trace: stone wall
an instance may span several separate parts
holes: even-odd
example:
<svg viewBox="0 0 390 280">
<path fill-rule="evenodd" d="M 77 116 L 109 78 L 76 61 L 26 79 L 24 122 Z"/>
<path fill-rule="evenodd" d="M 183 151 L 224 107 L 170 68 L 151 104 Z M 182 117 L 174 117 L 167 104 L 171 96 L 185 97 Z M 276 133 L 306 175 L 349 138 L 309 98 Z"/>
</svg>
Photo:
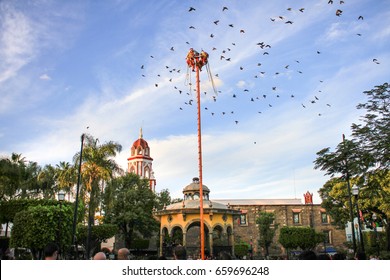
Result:
<svg viewBox="0 0 390 280">
<path fill-rule="evenodd" d="M 231 205 L 231 207 L 235 209 L 240 209 L 245 216 L 246 214 L 246 224 L 240 224 L 241 219 L 236 219 L 234 226 L 234 232 L 235 240 L 242 240 L 252 245 L 254 255 L 258 254 L 263 255 L 265 254 L 258 245 L 259 233 L 256 223 L 256 218 L 259 212 L 270 212 L 274 213 L 276 218 L 275 223 L 278 227 L 273 244 L 269 247 L 270 255 L 282 255 L 286 254 L 285 250 L 278 242 L 280 228 L 284 226 L 308 226 L 312 227 L 318 232 L 329 231 L 329 243 L 325 243 L 327 247 L 333 247 L 340 250 L 345 250 L 344 242 L 346 242 L 346 237 L 345 230 L 341 230 L 332 225 L 330 218 L 325 211 L 320 205 L 307 204 L 289 205 Z M 323 251 L 324 244 L 319 244 L 316 249 L 318 252 Z M 294 215 L 299 217 L 299 221 L 294 222 Z"/>
</svg>

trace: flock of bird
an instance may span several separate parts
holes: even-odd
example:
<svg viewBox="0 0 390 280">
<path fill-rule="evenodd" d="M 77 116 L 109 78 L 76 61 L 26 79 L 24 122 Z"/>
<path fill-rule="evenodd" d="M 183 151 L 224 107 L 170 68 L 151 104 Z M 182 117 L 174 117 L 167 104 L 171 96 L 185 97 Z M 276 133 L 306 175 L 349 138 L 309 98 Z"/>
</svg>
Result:
<svg viewBox="0 0 390 280">
<path fill-rule="evenodd" d="M 262 114 L 266 110 L 270 109 L 278 104 L 276 100 L 286 98 L 295 99 L 297 95 L 292 92 L 286 93 L 287 89 L 280 89 L 276 79 L 274 79 L 274 85 L 268 89 L 261 88 L 261 93 L 257 90 L 250 88 L 231 89 L 224 92 L 220 90 L 215 90 L 212 92 L 203 91 L 202 96 L 210 98 L 212 102 L 201 108 L 212 117 L 234 115 L 232 119 L 236 125 L 241 121 L 232 107 L 221 109 L 212 105 L 222 96 L 230 95 L 235 100 L 244 99 L 248 102 L 254 102 L 262 101 L 261 109 L 256 110 L 257 114 Z M 179 110 L 185 110 L 187 106 L 191 106 L 196 104 L 196 95 L 194 85 L 194 75 L 186 67 L 185 55 L 191 46 L 190 42 L 186 40 L 185 45 L 189 47 L 185 50 L 181 50 L 183 59 L 182 65 L 174 67 L 175 66 L 166 65 L 157 76 L 160 80 L 154 83 L 154 87 L 159 87 L 160 82 L 167 81 L 171 83 L 173 91 L 181 95 L 186 96 L 186 100 L 179 106 Z M 304 75 L 304 67 L 298 58 L 286 63 L 281 69 L 271 73 L 263 68 L 263 64 L 261 60 L 255 63 L 256 69 L 252 76 L 255 79 L 260 79 L 267 76 L 275 78 L 284 75 L 288 72 L 297 75 Z M 240 42 L 231 42 L 231 46 L 226 46 L 220 53 L 215 46 L 208 50 L 210 57 L 218 57 L 219 63 L 228 63 L 232 61 L 232 53 Z M 289 18 L 289 12 L 296 11 L 303 16 L 308 9 L 301 7 L 296 9 L 292 8 L 287 8 L 286 15 L 274 16 L 269 19 L 272 24 L 281 24 L 290 25 L 294 24 L 294 20 Z M 253 47 L 259 49 L 259 56 L 264 58 L 272 55 L 272 47 L 269 42 L 260 41 Z M 313 94 L 311 99 L 299 102 L 302 110 L 317 103 L 321 103 L 321 96 L 325 93 L 317 89 L 317 93 Z M 335 1 L 329 0 L 328 5 L 335 5 L 334 15 L 337 17 L 343 17 L 343 7 L 344 1 Z M 224 24 L 230 30 L 236 30 L 236 23 L 225 23 L 220 19 L 217 18 L 209 24 L 215 27 Z M 320 117 L 327 108 L 331 108 L 332 104 L 324 102 L 321 111 L 319 110 L 315 113 Z M 242 71 L 254 68 L 243 64 L 236 70 L 238 74 Z M 198 13 L 198 7 L 189 7 L 186 13 Z M 141 66 L 141 76 L 146 78 L 147 72 L 144 65 Z M 225 14 L 229 13 L 229 7 L 222 6 L 220 12 Z M 246 32 L 244 28 L 239 27 L 236 32 L 245 36 Z M 189 25 L 189 32 L 197 32 L 196 25 Z M 177 47 L 172 45 L 169 49 L 170 52 L 177 52 Z M 363 21 L 364 17 L 361 15 L 356 15 L 356 21 Z M 211 32 L 209 36 L 210 40 L 214 40 L 217 34 Z M 218 73 L 212 75 L 213 80 L 221 78 Z M 322 50 L 315 50 L 315 55 L 322 55 Z M 373 63 L 377 64 L 381 63 L 377 59 L 373 59 Z M 319 80 L 318 89 L 324 82 L 323 80 Z M 187 83 L 183 82 L 184 75 L 186 75 Z M 150 59 L 154 59 L 155 55 L 150 55 Z M 363 36 L 360 32 L 357 36 Z M 204 28 L 201 33 L 205 33 Z M 175 82 L 180 81 L 180 84 Z"/>
</svg>

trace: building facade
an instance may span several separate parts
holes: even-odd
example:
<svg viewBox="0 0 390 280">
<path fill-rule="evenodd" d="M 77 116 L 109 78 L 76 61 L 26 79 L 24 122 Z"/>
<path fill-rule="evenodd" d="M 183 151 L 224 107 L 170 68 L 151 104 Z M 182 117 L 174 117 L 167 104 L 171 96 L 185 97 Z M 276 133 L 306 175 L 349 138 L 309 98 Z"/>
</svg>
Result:
<svg viewBox="0 0 390 280">
<path fill-rule="evenodd" d="M 167 206 L 153 214 L 160 220 L 160 255 L 170 256 L 173 247 L 179 245 L 186 247 L 188 254 L 197 259 L 200 253 L 200 202 L 200 185 L 199 178 L 193 178 L 193 182 L 186 186 L 183 190 L 184 198 L 182 202 L 175 203 Z M 206 186 L 202 184 L 203 204 L 203 219 L 204 229 L 205 251 L 209 255 L 215 255 L 222 251 L 234 254 L 235 219 L 239 217 L 240 211 L 224 204 L 209 199 L 210 189 Z"/>
<path fill-rule="evenodd" d="M 317 246 L 316 251 L 330 253 L 336 250 L 346 250 L 345 244 L 346 240 L 345 230 L 337 228 L 331 224 L 331 217 L 327 214 L 325 209 L 321 207 L 321 205 L 308 202 L 304 203 L 299 199 L 239 199 L 235 200 L 216 200 L 217 202 L 230 205 L 233 209 L 240 210 L 240 216 L 235 227 L 235 239 L 244 241 L 251 245 L 253 255 L 265 255 L 263 249 L 258 245 L 259 235 L 259 231 L 256 223 L 256 219 L 260 212 L 269 212 L 274 214 L 275 218 L 274 225 L 278 225 L 274 240 L 269 249 L 270 255 L 281 256 L 287 253 L 283 247 L 278 241 L 280 233 L 280 228 L 284 226 L 295 227 L 311 227 L 317 232 L 322 232 L 325 236 L 324 241 Z"/>
<path fill-rule="evenodd" d="M 272 212 L 275 216 L 274 224 L 277 228 L 273 243 L 269 249 L 270 255 L 281 256 L 287 253 L 283 247 L 278 241 L 281 227 L 285 226 L 310 227 L 316 231 L 324 233 L 324 241 L 316 247 L 316 252 L 332 252 L 336 250 L 346 250 L 345 244 L 346 240 L 345 230 L 337 228 L 331 224 L 331 218 L 320 204 L 313 204 L 312 195 L 308 192 L 303 195 L 303 199 L 230 199 L 226 200 L 218 199 L 209 200 L 210 188 L 203 186 L 203 200 L 206 249 L 211 253 L 215 253 L 221 250 L 228 250 L 233 254 L 235 241 L 240 240 L 250 244 L 252 255 L 264 255 L 263 249 L 258 245 L 259 232 L 256 220 L 260 212 Z M 183 245 L 192 251 L 199 250 L 199 223 L 200 219 L 199 200 L 199 180 L 194 177 L 193 182 L 183 188 L 184 198 L 182 202 L 168 205 L 162 210 L 155 213 L 161 224 L 160 231 L 160 246 L 159 251 L 162 255 L 174 243 Z M 143 137 L 141 128 L 139 138 L 134 142 L 131 148 L 131 155 L 128 159 L 128 172 L 136 173 L 142 178 L 149 178 L 151 190 L 155 191 L 156 181 L 152 167 L 153 160 L 150 156 L 150 147 Z"/>
</svg>

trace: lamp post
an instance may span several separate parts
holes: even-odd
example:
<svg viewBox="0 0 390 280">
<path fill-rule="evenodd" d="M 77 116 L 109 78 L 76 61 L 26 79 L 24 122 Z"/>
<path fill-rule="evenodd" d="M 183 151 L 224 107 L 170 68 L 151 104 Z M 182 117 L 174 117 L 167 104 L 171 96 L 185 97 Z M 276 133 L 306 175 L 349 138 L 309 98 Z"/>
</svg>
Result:
<svg viewBox="0 0 390 280">
<path fill-rule="evenodd" d="M 347 185 L 348 195 L 349 209 L 350 213 L 351 225 L 352 236 L 353 248 L 354 255 L 356 255 L 356 241 L 354 225 L 353 208 L 352 204 L 351 191 L 350 183 L 349 178 L 349 168 L 347 156 L 346 152 L 343 153 L 345 153 L 345 172 Z M 344 152 L 345 150 L 345 136 L 343 133 L 342 137 L 343 141 L 343 146 Z"/>
<path fill-rule="evenodd" d="M 364 243 L 361 226 L 360 215 L 358 204 L 358 198 L 359 190 L 358 186 L 354 185 L 352 188 L 352 194 L 354 195 L 356 203 L 356 207 L 358 223 L 358 227 L 360 242 L 360 248 L 362 253 L 365 253 Z"/>
<path fill-rule="evenodd" d="M 79 191 L 81 179 L 81 169 L 82 161 L 83 147 L 85 136 L 84 132 L 81 137 L 81 145 L 79 163 L 78 174 L 78 178 L 76 192 L 75 206 L 74 213 L 72 231 L 72 244 L 74 247 L 74 259 L 78 259 L 78 248 L 76 240 L 76 229 L 77 219 L 78 205 Z"/>
<path fill-rule="evenodd" d="M 61 189 L 58 193 L 58 200 L 60 203 L 60 212 L 58 228 L 58 239 L 59 253 L 63 258 L 62 254 L 63 254 L 61 238 L 61 233 L 62 227 L 61 229 L 62 223 L 62 204 L 65 199 L 65 192 L 62 190 Z"/>
<path fill-rule="evenodd" d="M 373 213 L 372 217 L 374 230 L 376 242 L 377 256 L 378 258 L 380 254 L 379 240 L 378 236 L 377 225 L 376 223 L 377 217 L 376 213 Z"/>
</svg>

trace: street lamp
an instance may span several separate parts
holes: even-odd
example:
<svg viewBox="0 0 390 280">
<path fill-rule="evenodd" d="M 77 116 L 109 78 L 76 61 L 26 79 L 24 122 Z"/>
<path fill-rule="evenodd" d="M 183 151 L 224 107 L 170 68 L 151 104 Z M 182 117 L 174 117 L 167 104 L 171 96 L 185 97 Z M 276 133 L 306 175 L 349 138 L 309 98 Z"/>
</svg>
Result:
<svg viewBox="0 0 390 280">
<path fill-rule="evenodd" d="M 352 194 L 354 195 L 356 204 L 357 217 L 358 221 L 358 226 L 361 249 L 361 252 L 364 253 L 365 253 L 364 243 L 361 226 L 360 217 L 360 213 L 358 205 L 358 201 L 359 187 L 355 185 L 352 188 Z"/>
<path fill-rule="evenodd" d="M 84 132 L 81 136 L 81 143 L 80 154 L 78 172 L 78 178 L 76 192 L 75 205 L 73 221 L 72 232 L 72 244 L 74 247 L 74 259 L 78 259 L 78 247 L 76 237 L 76 232 L 77 216 L 78 208 L 79 192 L 81 180 L 81 170 L 83 151 L 83 147 L 85 136 Z"/>
<path fill-rule="evenodd" d="M 352 240 L 354 256 L 356 253 L 356 241 L 354 225 L 353 209 L 351 193 L 350 178 L 349 172 L 349 168 L 347 154 L 345 151 L 345 173 L 347 185 L 348 197 L 350 217 L 351 222 Z M 343 141 L 343 149 L 345 149 L 345 136 L 343 133 L 342 137 Z"/>
<path fill-rule="evenodd" d="M 65 199 L 65 192 L 62 190 L 61 189 L 58 193 L 58 200 L 60 203 L 60 214 L 59 218 L 58 233 L 58 239 L 59 251 L 60 257 L 62 253 L 61 235 L 62 216 L 62 204 Z"/>
</svg>

